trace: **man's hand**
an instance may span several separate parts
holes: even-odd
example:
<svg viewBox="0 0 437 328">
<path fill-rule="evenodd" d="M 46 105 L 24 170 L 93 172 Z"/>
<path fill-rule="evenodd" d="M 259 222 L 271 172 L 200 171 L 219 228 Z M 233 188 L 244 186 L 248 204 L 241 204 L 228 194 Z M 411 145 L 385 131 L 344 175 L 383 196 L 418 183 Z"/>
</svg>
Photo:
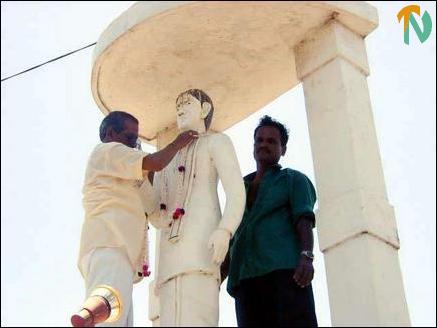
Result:
<svg viewBox="0 0 437 328">
<path fill-rule="evenodd" d="M 312 280 L 314 275 L 314 271 L 313 264 L 311 259 L 303 255 L 301 255 L 300 261 L 295 271 L 293 278 L 299 286 L 303 288 L 307 286 L 311 283 Z"/>
<path fill-rule="evenodd" d="M 173 144 L 178 150 L 183 148 L 195 139 L 197 139 L 199 136 L 198 132 L 193 130 L 188 130 L 190 131 L 185 131 L 179 134 L 173 142 L 172 141 Z"/>
<path fill-rule="evenodd" d="M 161 150 L 155 153 L 147 155 L 143 158 L 142 169 L 148 171 L 160 171 L 168 165 L 178 151 L 183 148 L 191 142 L 199 137 L 198 132 L 191 130 L 180 133 L 175 140 Z"/>
<path fill-rule="evenodd" d="M 213 250 L 212 262 L 216 265 L 220 265 L 225 258 L 228 251 L 230 239 L 231 235 L 229 231 L 222 229 L 216 229 L 212 234 L 209 240 L 208 244 L 208 248 Z"/>
<path fill-rule="evenodd" d="M 299 217 L 296 226 L 296 231 L 301 244 L 301 249 L 308 251 L 312 251 L 313 247 L 313 236 L 312 231 L 314 220 L 314 216 L 313 213 Z M 299 286 L 303 288 L 309 285 L 314 277 L 313 259 L 303 254 L 305 252 L 302 252 L 301 255 L 299 263 L 295 271 L 293 278 Z"/>
</svg>

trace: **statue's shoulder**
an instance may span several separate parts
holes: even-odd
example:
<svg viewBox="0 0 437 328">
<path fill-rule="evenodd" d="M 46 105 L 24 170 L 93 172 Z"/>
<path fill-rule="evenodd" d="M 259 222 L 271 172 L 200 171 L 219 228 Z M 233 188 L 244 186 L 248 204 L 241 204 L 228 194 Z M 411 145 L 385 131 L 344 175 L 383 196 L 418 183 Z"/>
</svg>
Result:
<svg viewBox="0 0 437 328">
<path fill-rule="evenodd" d="M 208 133 L 205 137 L 205 138 L 207 142 L 210 147 L 227 147 L 228 145 L 232 145 L 232 141 L 231 141 L 230 137 L 223 133 L 218 132 L 214 132 L 212 133 Z"/>
<path fill-rule="evenodd" d="M 219 132 L 208 132 L 205 136 L 205 137 L 208 141 L 219 142 L 226 142 L 230 141 L 230 137 L 223 133 Z"/>
</svg>

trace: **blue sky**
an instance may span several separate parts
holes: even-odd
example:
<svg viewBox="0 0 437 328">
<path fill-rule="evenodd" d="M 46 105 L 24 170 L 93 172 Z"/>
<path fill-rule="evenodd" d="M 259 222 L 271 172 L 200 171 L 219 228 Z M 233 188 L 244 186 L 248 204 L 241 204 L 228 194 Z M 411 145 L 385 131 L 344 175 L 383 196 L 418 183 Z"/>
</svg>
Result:
<svg viewBox="0 0 437 328">
<path fill-rule="evenodd" d="M 84 285 L 76 266 L 83 211 L 81 204 L 81 189 L 88 155 L 98 140 L 98 127 L 103 116 L 93 101 L 90 86 L 92 47 L 1 83 L 1 326 L 56 326 L 69 324 L 69 314 L 77 309 L 84 296 Z M 374 4 L 379 11 L 380 25 L 366 40 L 371 73 L 368 79 L 370 96 L 389 200 L 395 210 L 401 244 L 399 254 L 410 317 L 414 326 L 435 326 L 436 291 L 435 186 L 436 150 L 435 95 L 436 73 L 435 25 L 429 38 L 423 45 L 412 35 L 409 47 L 403 43 L 402 25 L 397 22 L 396 13 L 411 2 L 379 2 Z M 1 74 L 2 78 L 96 41 L 108 24 L 133 2 L 14 2 L 2 1 L 1 6 Z M 286 157 L 282 157 L 281 164 L 305 172 L 315 183 L 302 87 L 298 86 L 248 118 L 224 132 L 234 141 L 243 175 L 255 170 L 252 154 L 252 132 L 261 116 L 268 114 L 285 123 L 292 130 Z M 313 284 L 320 326 L 330 326 L 329 305 L 323 259 L 316 243 L 316 274 Z M 148 280 L 134 286 L 134 317 L 136 326 L 152 325 L 147 319 Z M 220 300 L 220 325 L 236 325 L 233 302 L 223 289 Z M 413 2 L 429 12 L 435 24 L 435 3 Z"/>
</svg>

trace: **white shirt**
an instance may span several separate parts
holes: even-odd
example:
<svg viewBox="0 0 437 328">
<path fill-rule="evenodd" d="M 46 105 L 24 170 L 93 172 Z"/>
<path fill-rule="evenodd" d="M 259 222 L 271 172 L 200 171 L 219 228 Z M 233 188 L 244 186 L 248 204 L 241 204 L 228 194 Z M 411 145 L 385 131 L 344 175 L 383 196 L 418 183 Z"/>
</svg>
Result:
<svg viewBox="0 0 437 328">
<path fill-rule="evenodd" d="M 146 173 L 142 168 L 142 162 L 147 153 L 126 146 L 120 143 L 112 142 L 97 145 L 91 154 L 87 166 L 83 190 L 83 204 L 85 211 L 85 220 L 82 228 L 79 259 L 79 268 L 83 276 L 84 274 L 80 264 L 83 256 L 100 247 L 118 247 L 123 249 L 127 252 L 133 271 L 138 267 L 142 256 L 141 251 L 143 247 L 146 219 L 140 194 L 138 180 L 142 180 Z M 149 183 L 146 178 L 144 183 Z"/>
</svg>

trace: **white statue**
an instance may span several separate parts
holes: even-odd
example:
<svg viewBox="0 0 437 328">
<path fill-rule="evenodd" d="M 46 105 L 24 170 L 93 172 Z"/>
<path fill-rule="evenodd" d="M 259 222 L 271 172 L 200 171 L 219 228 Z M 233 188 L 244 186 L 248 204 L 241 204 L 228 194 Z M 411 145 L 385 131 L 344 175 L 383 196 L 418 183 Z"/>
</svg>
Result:
<svg viewBox="0 0 437 328">
<path fill-rule="evenodd" d="M 199 139 L 179 151 L 167 167 L 154 176 L 154 187 L 158 200 L 158 209 L 150 219 L 151 223 L 160 230 L 159 259 L 158 274 L 156 280 L 156 291 L 159 297 L 159 326 L 218 326 L 220 274 L 220 266 L 227 253 L 230 239 L 240 224 L 245 205 L 245 189 L 234 148 L 229 137 L 221 133 L 212 133 L 208 132 L 214 110 L 212 102 L 206 93 L 197 89 L 191 89 L 180 94 L 176 101 L 177 124 L 180 131 L 193 130 L 199 132 Z M 217 191 L 218 179 L 221 180 L 226 196 L 226 205 L 222 216 Z"/>
</svg>

